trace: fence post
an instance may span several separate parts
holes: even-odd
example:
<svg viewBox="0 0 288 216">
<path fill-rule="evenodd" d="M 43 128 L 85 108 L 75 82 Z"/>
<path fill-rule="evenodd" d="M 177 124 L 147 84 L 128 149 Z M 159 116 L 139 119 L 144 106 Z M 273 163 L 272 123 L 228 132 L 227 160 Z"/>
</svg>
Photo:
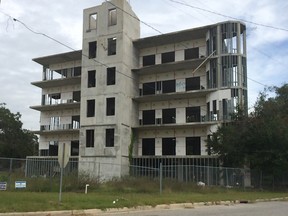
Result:
<svg viewBox="0 0 288 216">
<path fill-rule="evenodd" d="M 162 189 L 163 185 L 162 184 L 163 178 L 162 173 L 163 169 L 162 166 L 162 162 L 160 162 L 159 173 L 160 171 L 159 175 L 160 179 L 159 178 L 160 184 L 160 194 L 162 194 Z"/>
<path fill-rule="evenodd" d="M 10 158 L 10 162 L 9 171 L 9 180 L 8 187 L 10 191 L 11 187 L 10 189 L 11 185 L 10 187 L 11 183 L 11 179 L 12 171 L 13 162 L 13 158 Z"/>
</svg>

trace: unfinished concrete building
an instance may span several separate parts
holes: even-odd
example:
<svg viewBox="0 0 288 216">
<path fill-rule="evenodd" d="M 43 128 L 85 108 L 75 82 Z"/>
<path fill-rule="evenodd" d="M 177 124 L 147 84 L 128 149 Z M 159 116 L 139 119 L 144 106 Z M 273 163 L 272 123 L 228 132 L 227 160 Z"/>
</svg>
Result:
<svg viewBox="0 0 288 216">
<path fill-rule="evenodd" d="M 39 136 L 40 134 L 39 156 L 54 156 L 58 154 L 58 146 L 64 143 L 69 144 L 70 155 L 79 161 L 78 171 L 105 178 L 118 177 L 129 174 L 129 165 L 155 167 L 161 163 L 165 164 L 214 166 L 218 165 L 217 157 L 208 154 L 206 146 L 207 136 L 216 129 L 219 124 L 229 120 L 230 114 L 234 112 L 238 104 L 247 109 L 246 33 L 245 25 L 241 22 L 231 21 L 144 38 L 140 38 L 140 23 L 126 0 L 111 0 L 101 5 L 83 10 L 83 39 L 82 50 L 33 59 L 43 66 L 43 81 L 31 83 L 43 89 L 41 105 L 31 107 L 41 112 Z"/>
</svg>

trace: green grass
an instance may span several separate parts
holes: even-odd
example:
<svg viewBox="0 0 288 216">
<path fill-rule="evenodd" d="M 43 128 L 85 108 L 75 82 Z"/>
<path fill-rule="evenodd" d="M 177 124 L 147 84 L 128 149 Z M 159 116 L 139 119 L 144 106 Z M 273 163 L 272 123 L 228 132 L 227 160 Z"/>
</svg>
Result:
<svg viewBox="0 0 288 216">
<path fill-rule="evenodd" d="M 179 183 L 171 181 L 164 181 L 163 186 L 163 192 L 160 196 L 158 182 L 149 180 L 128 178 L 121 181 L 116 180 L 102 184 L 95 182 L 91 182 L 88 190 L 88 194 L 84 194 L 84 189 L 83 184 L 76 184 L 77 188 L 76 192 L 63 192 L 62 199 L 62 203 L 58 205 L 58 192 L 52 192 L 12 191 L 0 191 L 0 212 L 19 212 L 36 211 L 59 210 L 93 209 L 98 208 L 98 209 L 130 207 L 145 205 L 150 205 L 155 206 L 159 204 L 166 204 L 190 202 L 226 201 L 243 200 L 248 200 L 265 199 L 288 196 L 288 192 L 251 191 L 242 191 L 239 189 L 229 189 L 217 187 L 210 187 L 200 188 L 192 183 Z M 42 189 L 39 185 L 37 188 Z M 112 201 L 116 201 L 114 205 Z"/>
</svg>

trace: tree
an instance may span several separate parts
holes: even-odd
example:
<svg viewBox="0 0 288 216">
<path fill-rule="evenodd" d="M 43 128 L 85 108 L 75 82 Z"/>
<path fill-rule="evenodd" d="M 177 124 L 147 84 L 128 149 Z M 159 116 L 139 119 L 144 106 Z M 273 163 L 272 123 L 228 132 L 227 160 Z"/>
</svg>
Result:
<svg viewBox="0 0 288 216">
<path fill-rule="evenodd" d="M 38 137 L 28 130 L 22 129 L 21 114 L 18 112 L 15 114 L 5 107 L 5 104 L 1 103 L 0 106 L 0 157 L 23 158 L 30 155 L 36 155 L 38 147 Z"/>
<path fill-rule="evenodd" d="M 241 115 L 236 115 L 241 118 L 234 119 L 232 122 L 220 126 L 216 132 L 211 134 L 210 139 L 208 139 L 208 148 L 210 148 L 212 153 L 219 155 L 225 166 L 242 167 L 246 165 L 253 169 L 260 169 L 268 173 L 279 174 L 284 170 L 288 170 L 288 95 L 288 84 L 284 84 L 282 87 L 270 87 L 261 92 L 254 106 L 254 110 L 249 116 Z M 272 97 L 268 95 L 270 95 L 275 95 Z"/>
</svg>

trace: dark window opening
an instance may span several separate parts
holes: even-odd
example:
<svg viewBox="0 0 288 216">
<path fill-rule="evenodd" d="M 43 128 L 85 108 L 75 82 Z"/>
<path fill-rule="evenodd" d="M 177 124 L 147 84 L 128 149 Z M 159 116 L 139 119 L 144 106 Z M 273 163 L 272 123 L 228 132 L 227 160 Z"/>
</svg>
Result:
<svg viewBox="0 0 288 216">
<path fill-rule="evenodd" d="M 108 56 L 112 55 L 116 55 L 116 43 L 117 39 L 115 38 L 108 38 Z"/>
<path fill-rule="evenodd" d="M 155 82 L 152 82 L 148 83 L 143 83 L 143 95 L 154 95 L 155 93 Z"/>
<path fill-rule="evenodd" d="M 155 55 L 146 55 L 148 56 L 143 56 L 143 66 L 155 65 Z"/>
<path fill-rule="evenodd" d="M 147 155 L 151 156 L 155 155 L 155 139 L 153 138 L 146 138 L 142 139 L 142 154 L 143 156 L 147 156 Z"/>
<path fill-rule="evenodd" d="M 106 147 L 114 147 L 114 129 L 106 129 Z"/>
<path fill-rule="evenodd" d="M 168 93 L 175 92 L 176 90 L 176 81 L 174 80 L 166 80 L 168 81 L 163 81 L 162 84 L 162 93 Z"/>
<path fill-rule="evenodd" d="M 116 25 L 117 23 L 117 12 L 115 8 L 114 9 L 110 9 L 108 12 L 108 17 L 109 15 L 108 20 L 108 24 L 109 26 Z"/>
<path fill-rule="evenodd" d="M 49 156 L 49 150 L 47 149 L 41 149 L 40 152 L 40 156 Z"/>
<path fill-rule="evenodd" d="M 223 113 L 223 120 L 227 120 L 228 118 L 228 103 L 227 99 L 222 99 Z"/>
<path fill-rule="evenodd" d="M 97 48 L 97 42 L 95 41 L 91 42 L 89 42 L 89 59 L 96 58 Z"/>
<path fill-rule="evenodd" d="M 164 53 L 161 54 L 161 62 L 164 63 L 174 62 L 175 60 L 175 53 L 173 50 L 172 52 L 168 52 Z"/>
<path fill-rule="evenodd" d="M 110 67 L 112 68 L 107 68 L 107 85 L 115 85 L 116 81 L 116 68 L 114 67 Z"/>
<path fill-rule="evenodd" d="M 200 77 L 193 77 L 191 78 L 186 78 L 186 91 L 195 90 L 199 90 L 200 88 Z"/>
<path fill-rule="evenodd" d="M 73 102 L 80 102 L 81 95 L 81 91 L 73 91 L 73 99 L 72 97 Z"/>
<path fill-rule="evenodd" d="M 195 48 L 185 49 L 185 60 L 194 59 L 198 59 L 199 57 L 199 47 L 197 47 Z"/>
<path fill-rule="evenodd" d="M 86 147 L 94 147 L 94 130 L 86 130 Z"/>
<path fill-rule="evenodd" d="M 155 110 L 143 110 L 142 113 L 143 121 L 143 125 L 155 125 Z"/>
<path fill-rule="evenodd" d="M 237 87 L 236 89 L 232 88 L 234 89 L 231 89 L 231 97 L 238 97 L 239 95 Z"/>
<path fill-rule="evenodd" d="M 176 109 L 174 108 L 170 108 L 168 109 L 163 109 L 162 112 L 162 118 L 163 124 L 167 124 L 176 123 Z"/>
<path fill-rule="evenodd" d="M 79 154 L 79 140 L 73 140 L 75 141 L 71 141 L 71 150 L 70 155 L 73 156 L 78 156 Z"/>
<path fill-rule="evenodd" d="M 196 106 L 198 107 L 186 107 L 186 120 L 187 124 L 189 122 L 200 122 L 200 106 Z"/>
<path fill-rule="evenodd" d="M 88 88 L 95 87 L 96 85 L 96 71 L 94 70 L 90 71 L 88 71 Z"/>
<path fill-rule="evenodd" d="M 186 137 L 186 155 L 201 155 L 201 141 L 200 137 Z"/>
<path fill-rule="evenodd" d="M 162 155 L 176 155 L 176 138 L 174 137 L 172 138 L 162 138 Z"/>
<path fill-rule="evenodd" d="M 107 116 L 111 116 L 115 115 L 115 98 L 106 98 L 106 114 Z"/>
<path fill-rule="evenodd" d="M 80 76 L 81 74 L 81 67 L 75 67 L 74 70 L 74 76 Z"/>
<path fill-rule="evenodd" d="M 49 156 L 58 156 L 58 141 L 50 141 L 49 144 Z"/>
<path fill-rule="evenodd" d="M 207 102 L 206 108 L 207 110 L 207 119 L 209 122 L 210 118 L 210 102 Z"/>
<path fill-rule="evenodd" d="M 94 117 L 95 115 L 95 100 L 87 100 L 87 117 Z"/>
<path fill-rule="evenodd" d="M 80 115 L 76 115 L 78 116 L 72 116 L 71 127 L 71 129 L 79 129 L 80 127 Z"/>
</svg>

